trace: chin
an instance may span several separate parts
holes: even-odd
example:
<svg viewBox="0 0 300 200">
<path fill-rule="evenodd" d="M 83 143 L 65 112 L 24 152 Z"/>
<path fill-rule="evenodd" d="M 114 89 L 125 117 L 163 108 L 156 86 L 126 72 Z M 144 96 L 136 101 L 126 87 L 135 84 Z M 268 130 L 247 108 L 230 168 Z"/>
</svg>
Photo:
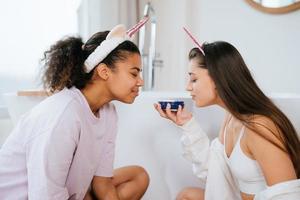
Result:
<svg viewBox="0 0 300 200">
<path fill-rule="evenodd" d="M 201 104 L 195 104 L 197 108 L 198 107 L 205 107 L 205 105 Z"/>
<path fill-rule="evenodd" d="M 212 105 L 211 103 L 205 102 L 201 102 L 197 101 L 199 102 L 195 102 L 196 107 L 206 107 Z"/>
<path fill-rule="evenodd" d="M 119 99 L 119 101 L 123 103 L 130 104 L 134 103 L 135 99 L 136 98 L 128 98 L 124 99 Z"/>
</svg>

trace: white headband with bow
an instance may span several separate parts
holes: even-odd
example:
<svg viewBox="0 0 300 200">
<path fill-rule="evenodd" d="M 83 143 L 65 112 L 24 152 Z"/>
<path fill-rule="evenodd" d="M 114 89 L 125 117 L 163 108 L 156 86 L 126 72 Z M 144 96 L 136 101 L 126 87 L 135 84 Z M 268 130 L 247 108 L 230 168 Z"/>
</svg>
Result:
<svg viewBox="0 0 300 200">
<path fill-rule="evenodd" d="M 121 43 L 127 40 L 130 40 L 133 34 L 137 32 L 148 20 L 150 18 L 146 17 L 143 19 L 130 29 L 126 31 L 126 29 L 124 25 L 120 24 L 114 27 L 109 33 L 104 41 L 91 53 L 85 61 L 84 63 L 85 67 L 85 72 L 88 73 L 98 64 Z"/>
</svg>

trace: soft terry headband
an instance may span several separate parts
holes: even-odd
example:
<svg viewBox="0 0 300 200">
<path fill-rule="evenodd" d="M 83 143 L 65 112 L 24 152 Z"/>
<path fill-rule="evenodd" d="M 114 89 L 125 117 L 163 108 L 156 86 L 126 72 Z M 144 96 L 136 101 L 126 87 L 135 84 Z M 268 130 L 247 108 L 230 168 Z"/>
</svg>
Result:
<svg viewBox="0 0 300 200">
<path fill-rule="evenodd" d="M 85 72 L 88 73 L 98 64 L 111 52 L 115 49 L 118 45 L 127 40 L 131 40 L 131 37 L 147 22 L 149 18 L 145 17 L 138 23 L 130 29 L 127 32 L 124 25 L 120 24 L 114 27 L 109 33 L 104 41 L 91 53 L 85 61 L 84 63 L 85 67 Z"/>
</svg>

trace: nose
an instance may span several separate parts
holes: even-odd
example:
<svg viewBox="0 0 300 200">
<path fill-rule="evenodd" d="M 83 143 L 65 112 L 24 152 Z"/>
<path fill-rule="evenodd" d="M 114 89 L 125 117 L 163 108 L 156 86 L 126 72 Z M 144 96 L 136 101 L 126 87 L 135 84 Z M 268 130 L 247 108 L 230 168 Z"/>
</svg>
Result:
<svg viewBox="0 0 300 200">
<path fill-rule="evenodd" d="M 186 88 L 187 91 L 192 91 L 192 86 L 191 82 L 188 82 Z"/>
<path fill-rule="evenodd" d="M 144 85 L 144 80 L 140 77 L 138 80 L 137 85 L 140 87 Z"/>
</svg>

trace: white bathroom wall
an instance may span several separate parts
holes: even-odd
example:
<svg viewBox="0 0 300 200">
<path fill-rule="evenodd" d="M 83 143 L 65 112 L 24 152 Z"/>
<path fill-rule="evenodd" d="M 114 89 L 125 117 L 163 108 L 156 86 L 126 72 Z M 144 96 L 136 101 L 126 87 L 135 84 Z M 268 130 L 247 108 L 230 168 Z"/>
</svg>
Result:
<svg viewBox="0 0 300 200">
<path fill-rule="evenodd" d="M 155 68 L 155 86 L 154 90 L 169 91 L 184 90 L 187 78 L 187 57 L 189 49 L 195 46 L 182 30 L 183 25 L 189 28 L 200 41 L 206 41 L 210 42 L 218 40 L 224 40 L 229 42 L 236 46 L 241 53 L 261 88 L 268 93 L 300 93 L 300 82 L 297 75 L 300 74 L 300 61 L 297 57 L 299 51 L 300 41 L 299 37 L 300 33 L 300 10 L 291 13 L 275 15 L 263 13 L 255 9 L 242 0 L 223 1 L 219 0 L 150 0 L 155 10 L 157 21 L 157 26 L 156 51 L 159 55 L 159 59 L 163 60 L 162 68 Z M 89 9 L 89 16 L 95 15 L 99 17 L 92 19 L 99 29 L 109 28 L 118 23 L 132 24 L 138 14 L 141 19 L 144 6 L 149 0 L 139 0 L 139 14 L 136 13 L 136 1 L 128 1 L 114 0 L 110 1 L 100 0 L 97 7 Z M 97 0 L 84 0 L 90 3 Z"/>
<path fill-rule="evenodd" d="M 249 6 L 245 1 L 237 0 L 228 1 L 214 0 L 205 0 L 173 1 L 169 0 L 159 1 L 151 1 L 157 3 L 158 31 L 158 50 L 163 56 L 165 66 L 156 77 L 156 82 L 159 83 L 158 89 L 169 90 L 175 90 L 184 89 L 182 72 L 186 70 L 186 57 L 188 53 L 188 49 L 193 46 L 192 42 L 182 33 L 181 27 L 183 23 L 191 30 L 200 41 L 206 41 L 211 42 L 217 40 L 224 40 L 229 42 L 236 46 L 241 53 L 257 81 L 264 91 L 268 93 L 300 93 L 300 61 L 298 58 L 300 42 L 300 10 L 291 13 L 278 15 L 262 13 Z M 187 50 L 186 45 L 189 47 Z"/>
<path fill-rule="evenodd" d="M 245 1 L 238 1 L 203 0 L 192 2 L 197 4 L 190 7 L 198 8 L 197 20 L 192 21 L 193 30 L 197 32 L 199 38 L 206 41 L 225 40 L 234 44 L 240 51 L 259 84 L 267 93 L 300 93 L 300 78 L 299 80 L 300 68 L 299 52 L 300 41 L 299 37 L 300 33 L 300 10 L 291 13 L 278 15 L 262 13 L 249 6 Z M 194 14 L 197 13 L 194 9 Z"/>
<path fill-rule="evenodd" d="M 151 2 L 154 8 L 157 19 L 157 26 L 156 51 L 159 55 L 158 59 L 163 60 L 162 67 L 158 67 L 154 69 L 155 79 L 154 90 L 167 91 L 173 91 L 184 90 L 186 84 L 187 74 L 186 72 L 187 68 L 187 51 L 188 53 L 187 43 L 182 27 L 186 25 L 189 11 L 187 1 L 179 0 L 176 1 L 172 0 L 153 0 L 149 2 Z M 149 1 L 145 0 L 140 2 L 140 8 L 142 9 L 144 4 Z"/>
<path fill-rule="evenodd" d="M 78 11 L 78 16 L 79 32 L 82 37 L 86 40 L 93 34 L 99 31 L 109 30 L 117 24 L 122 23 L 129 27 L 136 23 L 137 15 L 137 5 L 135 0 L 81 0 L 81 4 Z"/>
<path fill-rule="evenodd" d="M 0 38 L 0 106 L 4 104 L 1 95 L 3 92 L 10 92 L 23 89 L 37 88 L 40 81 L 37 77 L 40 71 L 39 62 L 43 55 L 43 52 L 49 48 L 49 46 L 62 37 L 68 35 L 76 35 L 78 31 L 77 24 L 77 14 L 76 10 L 79 2 L 79 0 L 25 0 L 27 1 L 11 0 L 8 1 L 2 0 L 0 2 L 0 26 L 1 24 Z"/>
<path fill-rule="evenodd" d="M 157 21 L 156 48 L 157 58 L 158 59 L 163 61 L 162 67 L 155 69 L 155 85 L 154 90 L 165 90 L 172 91 L 181 90 L 184 88 L 185 82 L 184 74 L 186 74 L 186 53 L 188 49 L 183 47 L 186 46 L 186 39 L 182 39 L 184 36 L 182 30 L 182 26 L 186 24 L 186 15 L 188 11 L 186 9 L 186 1 L 180 0 L 176 1 L 172 0 L 152 0 L 150 1 L 154 8 Z M 144 7 L 148 0 L 114 0 L 110 1 L 102 0 L 83 0 L 83 3 L 80 9 L 79 25 L 81 34 L 85 38 L 97 31 L 102 30 L 111 29 L 115 24 L 122 23 L 129 27 L 133 25 L 137 20 L 142 18 Z M 146 33 L 146 37 L 150 35 Z M 147 38 L 146 44 L 149 39 Z"/>
<path fill-rule="evenodd" d="M 182 26 L 186 26 L 202 41 L 226 40 L 234 44 L 241 52 L 258 82 L 265 91 L 272 93 L 286 92 L 295 93 L 300 92 L 300 83 L 298 76 L 300 69 L 300 61 L 297 57 L 300 32 L 300 10 L 287 14 L 275 15 L 262 13 L 249 6 L 245 1 L 235 0 L 230 1 L 210 0 L 151 0 L 156 13 L 157 19 L 157 52 L 163 61 L 163 67 L 155 70 L 155 90 L 183 90 L 185 86 L 187 59 L 188 50 L 194 45 L 182 31 Z M 21 89 L 36 86 L 35 76 L 38 71 L 38 60 L 42 55 L 43 50 L 51 43 L 63 35 L 76 33 L 77 19 L 69 4 L 71 0 L 59 1 L 38 0 L 20 1 L 12 0 L 10 1 L 1 1 L 1 21 L 0 73 L 1 77 L 0 92 L 10 91 L 14 89 L 13 83 Z M 81 17 L 79 23 L 83 37 L 97 31 L 111 28 L 115 23 L 124 23 L 129 26 L 133 24 L 138 14 L 141 18 L 143 8 L 147 0 L 139 0 L 140 14 L 136 13 L 136 1 L 130 0 L 82 0 L 82 6 L 78 13 Z"/>
</svg>

